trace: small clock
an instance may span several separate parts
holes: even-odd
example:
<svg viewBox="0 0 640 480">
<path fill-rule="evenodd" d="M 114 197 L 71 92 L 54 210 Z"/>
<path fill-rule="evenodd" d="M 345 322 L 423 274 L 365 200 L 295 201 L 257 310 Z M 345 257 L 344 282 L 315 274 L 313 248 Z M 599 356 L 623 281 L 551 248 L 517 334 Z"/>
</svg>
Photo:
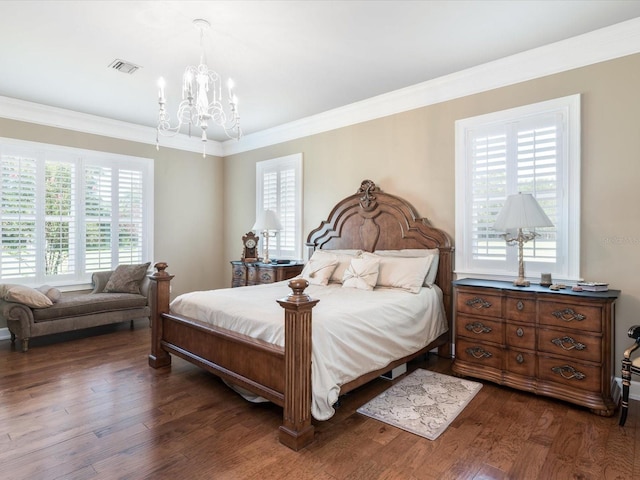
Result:
<svg viewBox="0 0 640 480">
<path fill-rule="evenodd" d="M 243 243 L 243 247 L 242 260 L 246 262 L 258 262 L 258 255 L 257 246 L 259 238 L 252 232 L 247 232 L 242 238 Z"/>
</svg>

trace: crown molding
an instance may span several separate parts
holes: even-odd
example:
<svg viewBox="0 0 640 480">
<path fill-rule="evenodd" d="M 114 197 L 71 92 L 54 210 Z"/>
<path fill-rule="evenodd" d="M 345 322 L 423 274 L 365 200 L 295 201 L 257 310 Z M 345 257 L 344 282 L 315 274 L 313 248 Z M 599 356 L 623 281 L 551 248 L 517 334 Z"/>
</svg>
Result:
<svg viewBox="0 0 640 480">
<path fill-rule="evenodd" d="M 156 129 L 149 127 L 64 109 L 16 99 L 8 97 L 0 96 L 0 117 L 80 132 L 152 145 L 156 145 Z M 160 137 L 160 147 L 202 153 L 202 143 L 184 134 L 179 134 L 173 137 Z M 205 146 L 207 154 L 221 157 L 224 153 L 221 142 L 208 140 Z"/>
<path fill-rule="evenodd" d="M 238 142 L 226 141 L 222 143 L 225 156 L 255 149 L 407 111 L 562 72 L 640 52 L 640 17 L 625 22 L 497 60 L 418 84 L 384 94 L 309 117 L 245 136 Z"/>
<path fill-rule="evenodd" d="M 588 33 L 497 60 L 418 84 L 377 96 L 282 125 L 244 136 L 240 141 L 232 140 L 221 142 L 210 140 L 205 145 L 207 154 L 222 157 L 256 149 L 364 122 L 418 108 L 570 70 L 640 52 L 640 17 Z M 0 116 L 6 118 L 142 143 L 155 145 L 156 129 L 101 117 L 0 96 Z M 172 137 L 161 137 L 161 147 L 201 153 L 202 145 L 183 133 Z"/>
</svg>

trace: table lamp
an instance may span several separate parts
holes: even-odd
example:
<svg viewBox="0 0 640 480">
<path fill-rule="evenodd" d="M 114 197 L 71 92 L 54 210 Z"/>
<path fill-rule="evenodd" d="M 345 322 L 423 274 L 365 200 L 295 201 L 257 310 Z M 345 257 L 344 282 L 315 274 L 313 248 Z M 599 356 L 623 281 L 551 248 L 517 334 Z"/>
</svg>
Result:
<svg viewBox="0 0 640 480">
<path fill-rule="evenodd" d="M 513 283 L 514 286 L 526 287 L 530 285 L 529 281 L 525 280 L 524 271 L 523 248 L 524 243 L 534 239 L 538 234 L 534 232 L 523 232 L 523 228 L 528 229 L 539 227 L 552 227 L 552 223 L 532 194 L 517 193 L 519 194 L 507 196 L 505 205 L 499 213 L 494 225 L 494 230 L 507 232 L 506 231 L 512 229 L 517 229 L 517 237 L 512 237 L 508 232 L 501 235 L 509 245 L 518 244 L 518 256 L 519 266 L 518 277 Z"/>
<path fill-rule="evenodd" d="M 269 257 L 269 239 L 271 232 L 276 232 L 282 229 L 282 225 L 277 215 L 273 210 L 268 209 L 261 212 L 251 230 L 258 232 L 261 232 L 265 240 L 263 263 L 270 263 L 271 261 Z"/>
</svg>

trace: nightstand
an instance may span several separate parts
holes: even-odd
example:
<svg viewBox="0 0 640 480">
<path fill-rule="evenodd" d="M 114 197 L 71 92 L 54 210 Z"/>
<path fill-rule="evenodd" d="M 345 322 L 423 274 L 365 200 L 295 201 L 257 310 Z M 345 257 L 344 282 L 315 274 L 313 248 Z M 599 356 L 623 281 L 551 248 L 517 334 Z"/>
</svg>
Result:
<svg viewBox="0 0 640 480">
<path fill-rule="evenodd" d="M 488 380 L 511 387 L 556 398 L 587 407 L 594 413 L 605 416 L 613 416 L 619 396 L 619 388 L 614 379 L 614 346 L 615 302 L 621 292 L 615 289 L 604 292 L 574 292 L 570 289 L 555 291 L 536 285 L 517 287 L 508 282 L 468 279 L 453 281 L 455 293 L 455 358 L 452 368 L 455 373 Z"/>
<path fill-rule="evenodd" d="M 297 263 L 280 264 L 255 262 L 251 263 L 240 261 L 231 261 L 232 271 L 232 287 L 263 284 L 278 282 L 290 279 L 300 274 L 304 266 L 303 264 Z"/>
</svg>

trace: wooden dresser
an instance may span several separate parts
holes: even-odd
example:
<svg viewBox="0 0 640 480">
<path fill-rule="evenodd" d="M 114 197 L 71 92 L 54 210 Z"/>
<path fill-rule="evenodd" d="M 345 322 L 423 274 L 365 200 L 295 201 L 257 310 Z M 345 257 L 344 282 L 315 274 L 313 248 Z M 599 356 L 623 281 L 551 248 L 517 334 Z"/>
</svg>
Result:
<svg viewBox="0 0 640 480">
<path fill-rule="evenodd" d="M 279 264 L 255 262 L 253 263 L 246 263 L 242 261 L 231 261 L 232 269 L 232 287 L 272 283 L 290 279 L 298 275 L 302 272 L 304 265 L 299 263 Z"/>
<path fill-rule="evenodd" d="M 535 284 L 529 287 L 515 287 L 509 282 L 468 279 L 453 281 L 455 292 L 455 358 L 452 368 L 455 373 L 492 381 L 504 385 L 556 398 L 587 407 L 594 413 L 605 416 L 613 416 L 619 396 L 619 388 L 614 379 L 614 304 L 621 291 L 611 290 L 604 292 L 574 292 L 569 289 L 553 291 Z"/>
</svg>

